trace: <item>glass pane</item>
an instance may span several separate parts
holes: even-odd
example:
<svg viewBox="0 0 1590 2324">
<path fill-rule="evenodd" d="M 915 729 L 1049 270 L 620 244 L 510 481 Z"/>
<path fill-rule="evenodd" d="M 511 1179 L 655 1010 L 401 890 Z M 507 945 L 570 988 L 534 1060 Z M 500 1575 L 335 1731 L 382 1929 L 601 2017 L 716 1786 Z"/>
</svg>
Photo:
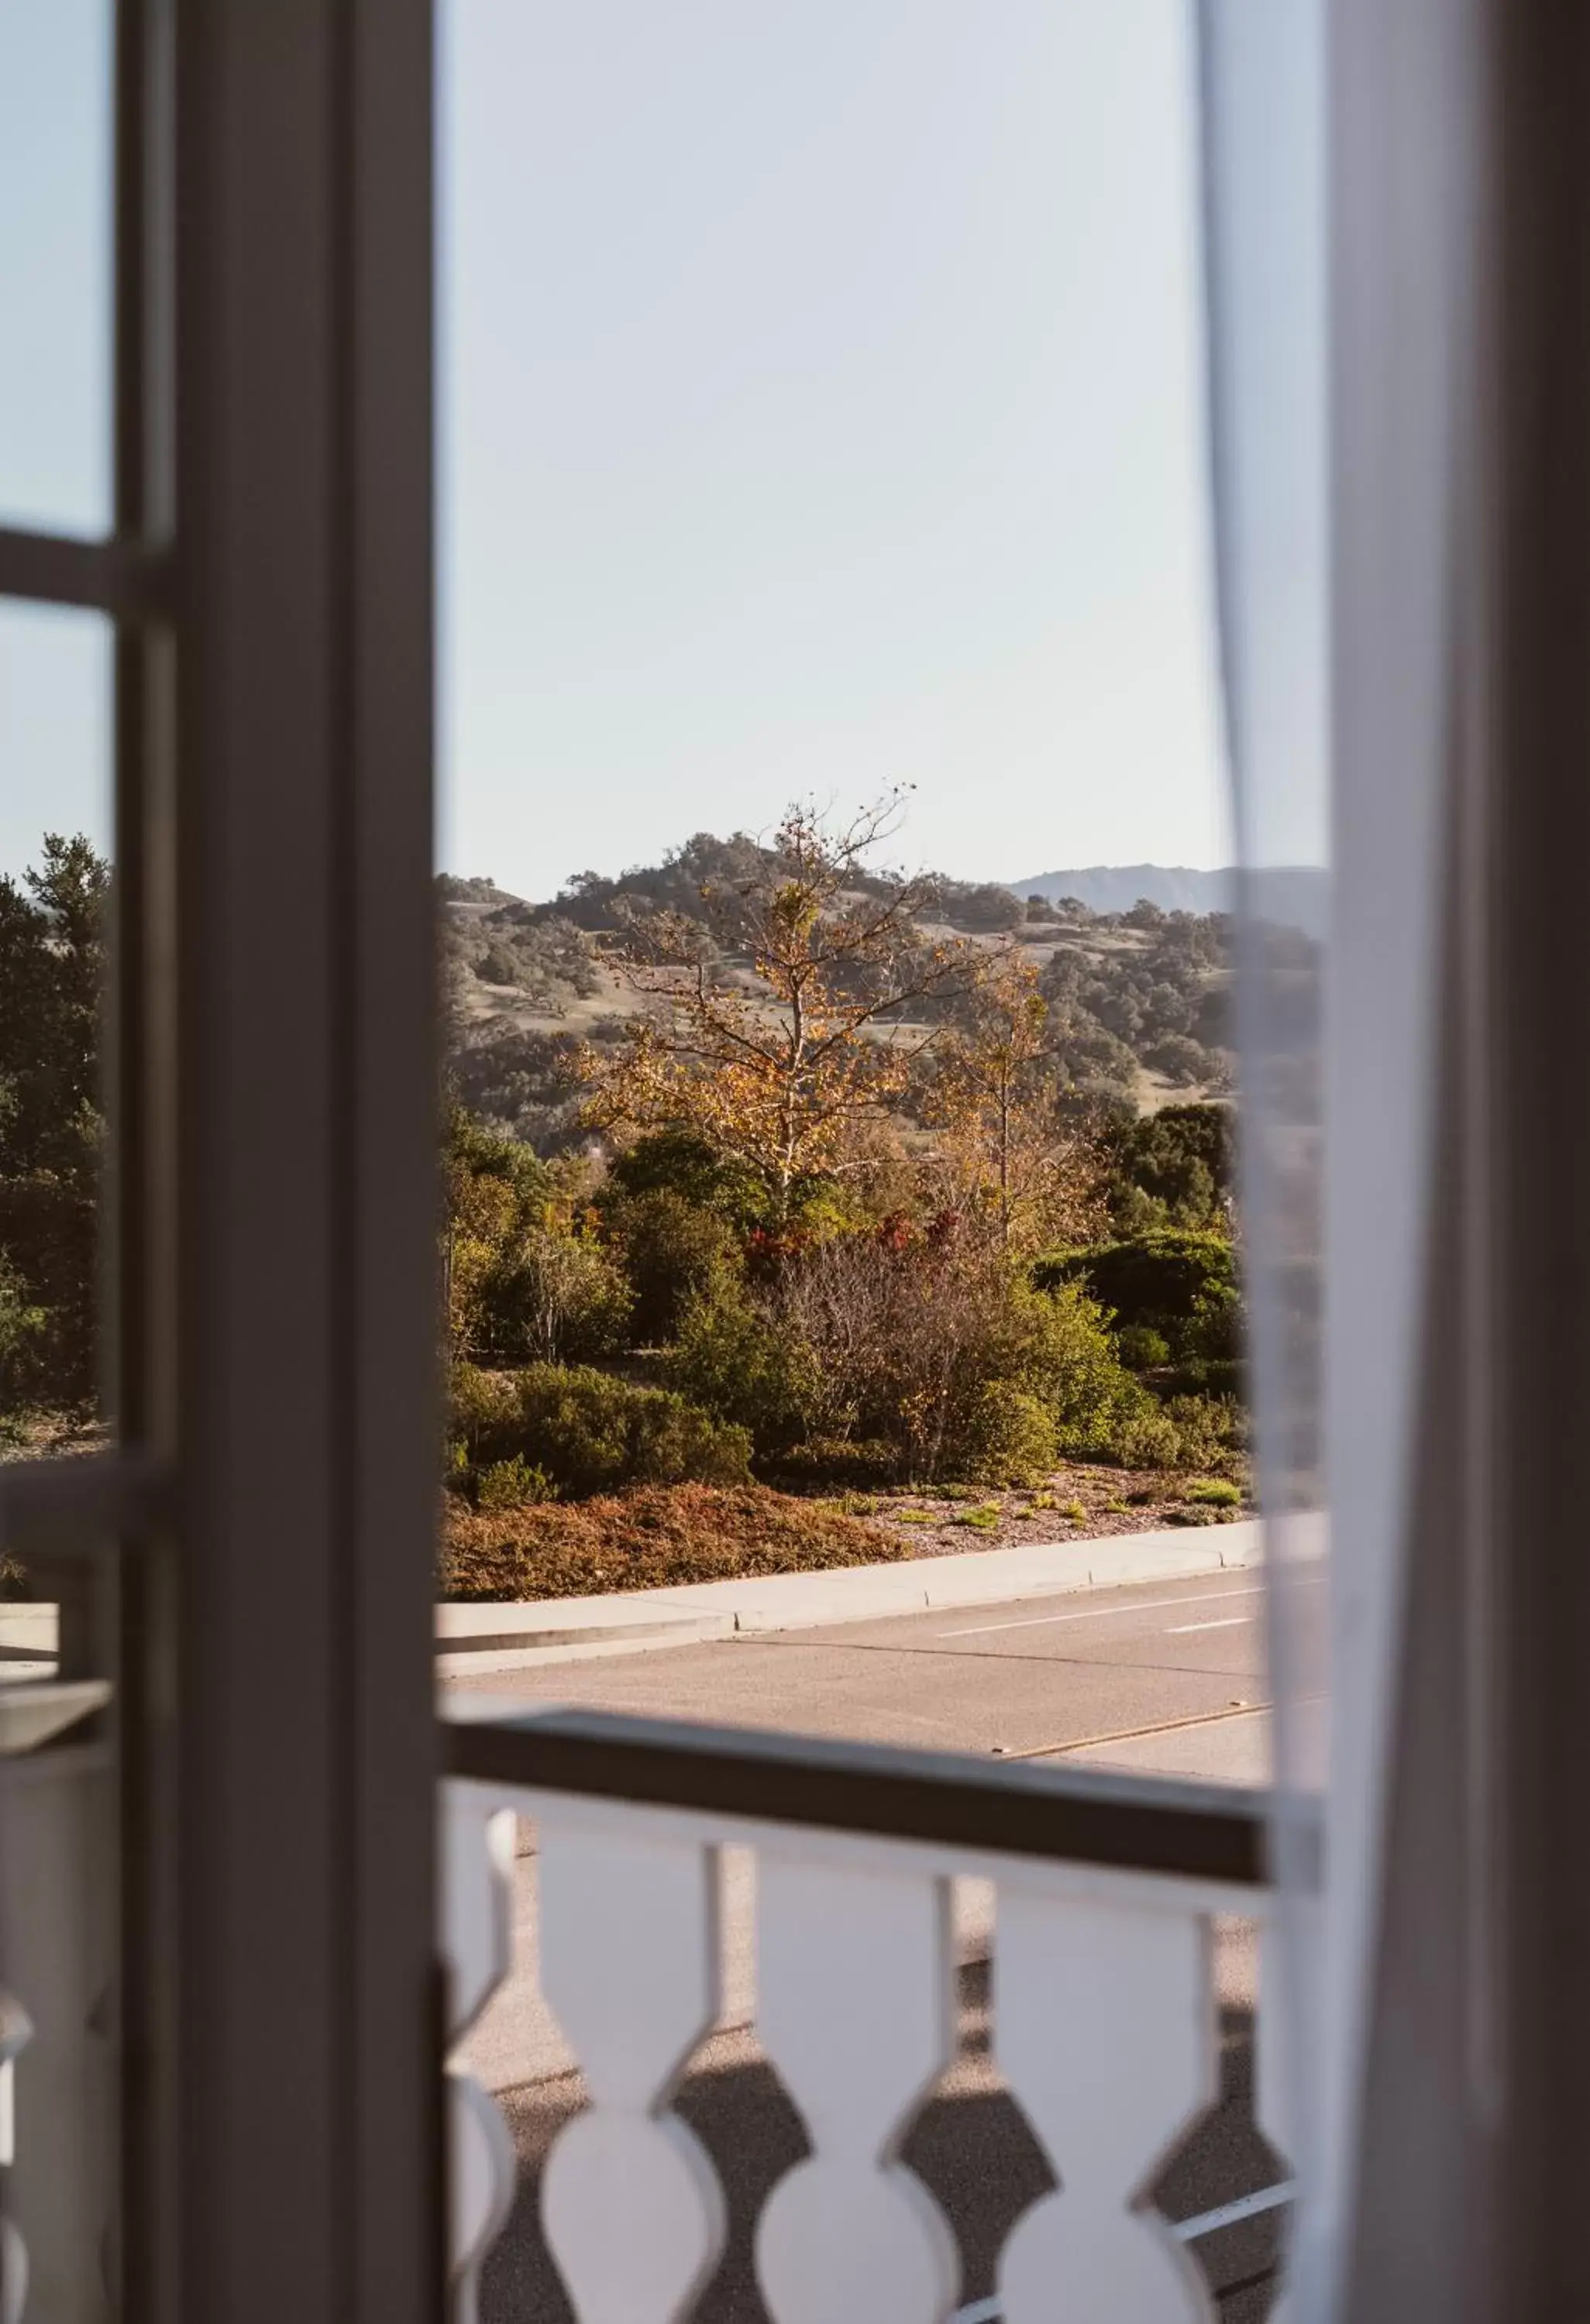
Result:
<svg viewBox="0 0 1590 2324">
<path fill-rule="evenodd" d="M 5 770 L 0 819 L 0 1456 L 74 1448 L 95 1438 L 101 1407 L 97 1317 L 97 1214 L 104 1139 L 101 1056 L 109 868 L 110 625 L 99 615 L 52 608 L 0 605 L 0 762 Z"/>
<path fill-rule="evenodd" d="M 478 1715 L 490 1696 L 1086 1766 L 1263 1782 L 1270 1748 L 1234 1218 L 1228 828 L 1211 646 L 1192 62 L 1183 0 L 457 0 L 442 12 L 440 947 L 447 1015 L 447 1224 L 441 1256 L 449 1396 L 439 1665 L 450 1714 Z M 956 1891 L 960 2060 L 904 2150 L 960 2241 L 961 2315 L 989 2314 L 1012 2219 L 1052 2181 L 1007 2087 L 1021 2061 L 989 2005 L 990 1896 L 970 1880 Z M 749 1966 L 776 1910 L 765 1843 L 756 1874 L 734 1849 L 725 1891 L 727 2022 L 670 2093 L 725 2185 L 730 2246 L 699 2312 L 760 2315 L 751 2262 L 763 2200 L 801 2146 L 763 2052 Z M 531 2188 L 577 2094 L 561 1996 L 513 1979 L 463 2045 L 469 2068 L 504 2099 L 525 2190 L 482 2279 L 482 2317 L 569 2312 Z M 1179 2221 L 1268 2190 L 1280 2172 L 1241 2103 L 1179 2141 L 1152 2199 Z M 557 1851 L 522 1825 L 513 1877 L 522 1956 L 552 1928 Z M 1237 2084 L 1254 1990 L 1251 1931 L 1225 1931 L 1219 1978 Z M 1212 2280 L 1261 2283 L 1274 2256 L 1262 2224 Z M 460 1849 L 449 1903 L 478 1894 Z M 632 1917 L 605 1892 L 603 1934 Z"/>
<path fill-rule="evenodd" d="M 111 523 L 111 8 L 107 0 L 0 0 L 0 524 L 85 534 L 103 532 Z"/>
<path fill-rule="evenodd" d="M 106 1434 L 100 1349 L 101 1184 L 105 1156 L 102 1058 L 109 886 L 111 625 L 97 614 L 0 603 L 0 1463 L 87 1452 Z M 100 1715 L 113 1691 L 114 1570 L 97 1548 L 52 1554 L 0 1534 L 0 2101 L 11 2128 L 0 2182 L 0 2308 L 18 2300 L 25 2274 L 29 2314 L 90 2317 L 106 2313 L 106 2271 L 116 2239 L 111 2189 L 116 2104 L 113 2042 L 116 1783 Z"/>
<path fill-rule="evenodd" d="M 1229 835 L 1211 654 L 1191 58 L 1175 0 L 1110 9 L 1027 0 L 989 12 L 897 0 L 748 10 L 734 0 L 459 3 L 442 13 L 442 936 L 448 1014 L 451 1213 L 444 1264 L 455 1400 L 446 1588 L 527 1602 L 714 1581 L 744 1588 L 745 1622 L 808 1590 L 815 1688 L 772 1649 L 698 1647 L 513 1674 L 518 1691 L 1006 1753 L 1070 1753 L 1256 1775 L 1266 1766 L 1256 1582 L 1222 1571 L 1253 1531 L 1232 1217 Z M 904 1626 L 886 1620 L 920 1559 L 968 1602 L 1029 1587 L 1028 1552 L 1049 1555 L 1057 1594 L 1081 1571 L 1138 1583 L 1168 1563 L 1143 1537 L 1208 1551 L 1164 1679 L 1143 1681 L 1143 1646 L 1176 1612 L 1075 1627 L 1076 1608 Z M 914 1675 L 897 1693 L 815 1628 L 845 1604 Z M 817 1066 L 791 1063 L 804 991 L 832 1041 Z M 1067 1674 L 1080 1637 L 1095 1640 L 1087 1685 Z"/>
</svg>

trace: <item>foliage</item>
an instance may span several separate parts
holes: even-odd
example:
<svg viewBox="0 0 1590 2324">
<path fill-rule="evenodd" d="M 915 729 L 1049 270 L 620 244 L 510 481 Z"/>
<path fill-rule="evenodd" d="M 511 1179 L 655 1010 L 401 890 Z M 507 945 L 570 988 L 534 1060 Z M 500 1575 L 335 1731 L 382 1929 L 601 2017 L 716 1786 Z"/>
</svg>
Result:
<svg viewBox="0 0 1590 2324">
<path fill-rule="evenodd" d="M 675 1343 L 662 1360 L 668 1384 L 716 1414 L 751 1431 L 760 1454 L 777 1456 L 808 1431 L 808 1425 L 821 1405 L 816 1355 L 802 1337 L 785 1329 L 777 1316 L 742 1283 L 723 1276 L 696 1293 L 685 1306 Z"/>
<path fill-rule="evenodd" d="M 1110 1175 L 1109 1206 L 1118 1234 L 1134 1238 L 1171 1229 L 1228 1234 L 1234 1181 L 1234 1117 L 1226 1104 L 1170 1106 L 1146 1116 L 1122 1115 L 1105 1130 L 1100 1143 Z"/>
<path fill-rule="evenodd" d="M 832 1508 L 755 1486 L 728 1489 L 687 1484 L 670 1489 L 646 1488 L 571 1504 L 529 1506 L 511 1512 L 478 1513 L 450 1501 L 444 1524 L 440 1579 L 443 1594 L 453 1599 L 532 1600 L 670 1585 L 728 1577 L 893 1562 L 907 1554 L 906 1545 L 883 1527 Z"/>
<path fill-rule="evenodd" d="M 528 1029 L 517 1024 L 467 1024 L 456 1013 L 448 1019 L 447 1084 L 453 1102 L 485 1128 L 508 1136 L 544 1155 L 560 1154 L 582 1144 L 585 1136 L 578 1119 L 582 1100 L 578 1062 L 584 1046 L 572 1032 Z"/>
<path fill-rule="evenodd" d="M 1229 1011 L 1229 923 L 1224 915 L 1197 916 L 1140 904 L 1114 923 L 1127 935 L 1106 945 L 1098 939 L 1112 919 L 1073 906 L 1068 915 L 1068 934 L 1042 972 L 1045 994 L 1054 1010 L 1070 1074 L 1091 1085 L 1131 1089 L 1139 1061 L 1178 1080 L 1228 1087 L 1231 1069 Z"/>
<path fill-rule="evenodd" d="M 32 1299 L 16 1268 L 0 1254 L 0 1412 L 11 1410 L 27 1399 L 29 1388 L 37 1376 L 39 1343 L 49 1325 L 50 1311 Z"/>
<path fill-rule="evenodd" d="M 456 1108 L 448 1119 L 445 1158 L 446 1217 L 443 1269 L 449 1351 L 456 1360 L 489 1363 L 587 1359 L 615 1353 L 624 1344 L 633 1296 L 621 1269 L 553 1170 L 519 1142 L 483 1128 Z"/>
<path fill-rule="evenodd" d="M 606 1212 L 605 1229 L 618 1252 L 633 1298 L 630 1323 L 634 1341 L 642 1345 L 657 1345 L 676 1336 L 687 1309 L 720 1286 L 738 1279 L 743 1266 L 741 1240 L 723 1220 L 665 1185 L 616 1201 Z"/>
<path fill-rule="evenodd" d="M 912 1480 L 1028 1475 L 1040 1448 L 1029 1405 L 1015 1403 L 1008 1424 L 992 1418 L 1001 1400 L 1028 1397 L 1047 1416 L 1053 1434 L 1041 1439 L 1043 1452 L 1107 1449 L 1119 1412 L 1140 1393 L 1118 1364 L 1098 1310 L 1072 1285 L 1049 1295 L 1034 1291 L 1022 1271 L 949 1227 L 920 1234 L 879 1233 L 836 1238 L 790 1262 L 773 1286 L 771 1307 L 787 1338 L 810 1351 L 810 1399 L 804 1418 L 815 1436 L 870 1439 L 892 1445 L 897 1475 Z"/>
<path fill-rule="evenodd" d="M 903 1024 L 903 1010 L 966 983 L 974 972 L 963 950 L 925 941 L 919 927 L 933 883 L 868 873 L 865 858 L 895 828 L 896 803 L 891 800 L 840 826 L 807 804 L 790 808 L 770 849 L 758 849 L 740 877 L 701 888 L 698 918 L 661 909 L 633 915 L 624 936 L 631 976 L 650 1003 L 615 1058 L 589 1053 L 587 1121 L 602 1130 L 688 1129 L 753 1174 L 766 1190 L 773 1224 L 787 1221 L 800 1181 L 859 1167 L 867 1124 L 905 1092 L 914 1062 L 932 1035 Z M 748 959 L 752 982 L 721 976 L 701 943 L 701 930 Z"/>
<path fill-rule="evenodd" d="M 632 1483 L 705 1482 L 729 1486 L 748 1479 L 751 1442 L 746 1430 L 718 1418 L 671 1391 L 640 1385 L 591 1367 L 538 1362 L 485 1383 L 467 1366 L 455 1372 L 452 1434 L 464 1446 L 467 1474 L 482 1474 L 517 1457 L 539 1469 L 551 1484 L 573 1495 L 591 1495 Z"/>
<path fill-rule="evenodd" d="M 744 1165 L 726 1155 L 697 1130 L 676 1126 L 647 1134 L 621 1148 L 610 1161 L 608 1183 L 621 1198 L 669 1191 L 698 1209 L 709 1211 L 744 1234 L 766 1222 L 765 1193 L 759 1179 Z"/>
<path fill-rule="evenodd" d="M 923 1116 L 939 1130 L 938 1157 L 957 1204 L 988 1220 L 1003 1250 L 1060 1234 L 1075 1239 L 1096 1223 L 1095 1157 L 1061 1108 L 1058 1046 L 1035 966 L 1009 953 L 983 975 L 938 1046 Z"/>
<path fill-rule="evenodd" d="M 439 899 L 455 907 L 441 917 L 444 988 L 454 1007 L 462 1006 L 467 979 L 509 990 L 521 1002 L 544 1015 L 561 1016 L 573 1000 L 590 997 L 600 988 L 595 963 L 582 933 L 571 921 L 492 889 L 489 882 L 438 881 Z M 482 886 L 488 891 L 484 897 L 459 892 Z"/>
<path fill-rule="evenodd" d="M 479 1472 L 475 1483 L 475 1500 L 476 1508 L 487 1511 L 549 1501 L 558 1498 L 558 1488 L 544 1469 L 516 1453 L 508 1459 L 490 1463 Z"/>
<path fill-rule="evenodd" d="M 1187 1489 L 1186 1498 L 1190 1503 L 1221 1507 L 1240 1507 L 1243 1499 L 1242 1489 L 1231 1480 L 1221 1478 L 1201 1478 L 1194 1480 Z"/>
<path fill-rule="evenodd" d="M 1168 1364 L 1170 1359 L 1169 1346 L 1162 1333 L 1149 1324 L 1132 1323 L 1121 1327 L 1114 1335 L 1120 1360 L 1132 1370 L 1147 1370 Z"/>
<path fill-rule="evenodd" d="M 937 882 L 933 900 L 938 911 L 950 926 L 974 932 L 1003 934 L 1021 925 L 1029 915 L 1029 907 L 1004 887 L 993 883 L 967 883 L 942 879 Z"/>
<path fill-rule="evenodd" d="M 1230 1361 L 1239 1354 L 1242 1338 L 1242 1312 L 1235 1250 L 1225 1237 L 1210 1234 L 1166 1233 L 1051 1254 L 1033 1263 L 1033 1281 L 1040 1286 L 1078 1283 L 1123 1326 L 1146 1327 L 1162 1338 L 1171 1358 Z"/>
<path fill-rule="evenodd" d="M 1031 1390 L 993 1380 L 985 1384 L 971 1406 L 966 1430 L 966 1473 L 979 1481 L 1011 1486 L 1031 1485 L 1050 1473 L 1059 1459 L 1059 1432 L 1054 1410 Z"/>
<path fill-rule="evenodd" d="M 110 871 L 86 838 L 48 835 L 39 867 L 0 881 L 0 1386 L 8 1403 L 79 1409 L 93 1402 L 97 1373 L 96 1223 L 103 1140 L 99 1088 L 99 1028 L 106 969 Z"/>
</svg>

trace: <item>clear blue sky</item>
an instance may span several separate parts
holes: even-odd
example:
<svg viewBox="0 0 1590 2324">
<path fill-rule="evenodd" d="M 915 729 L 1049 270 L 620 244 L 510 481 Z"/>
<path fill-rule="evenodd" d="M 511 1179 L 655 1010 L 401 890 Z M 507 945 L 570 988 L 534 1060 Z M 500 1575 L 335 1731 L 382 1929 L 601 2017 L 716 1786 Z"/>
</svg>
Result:
<svg viewBox="0 0 1590 2324">
<path fill-rule="evenodd" d="M 763 827 L 800 791 L 854 802 L 898 781 L 916 785 L 901 853 L 969 876 L 1012 876 L 1068 863 L 1229 860 L 1213 698 L 1202 456 L 1190 53 L 1185 0 L 447 0 L 442 134 L 442 862 L 540 896 L 575 870 L 645 860 L 696 828 Z M 0 0 L 0 212 L 25 229 L 0 239 L 0 309 L 15 357 L 0 365 L 0 512 L 90 528 L 103 512 L 103 10 L 95 0 Z M 46 823 L 102 823 L 104 648 L 92 622 L 0 611 L 0 865 L 14 869 Z"/>
</svg>

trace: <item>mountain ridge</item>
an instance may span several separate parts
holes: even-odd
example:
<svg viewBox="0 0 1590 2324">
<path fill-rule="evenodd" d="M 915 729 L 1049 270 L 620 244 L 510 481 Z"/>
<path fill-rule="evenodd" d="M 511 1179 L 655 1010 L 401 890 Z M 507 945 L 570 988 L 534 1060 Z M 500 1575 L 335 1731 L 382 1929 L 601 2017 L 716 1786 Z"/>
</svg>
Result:
<svg viewBox="0 0 1590 2324">
<path fill-rule="evenodd" d="M 1144 899 L 1168 911 L 1181 910 L 1201 915 L 1234 909 L 1239 876 L 1234 865 L 1211 869 L 1142 863 L 1123 866 L 1098 865 L 1045 872 L 1003 883 L 1017 897 L 1041 896 L 1052 903 L 1071 898 L 1096 914 L 1125 912 Z M 1329 874 L 1321 867 L 1305 864 L 1272 867 L 1262 874 L 1264 917 L 1298 927 L 1316 936 L 1324 936 Z"/>
</svg>

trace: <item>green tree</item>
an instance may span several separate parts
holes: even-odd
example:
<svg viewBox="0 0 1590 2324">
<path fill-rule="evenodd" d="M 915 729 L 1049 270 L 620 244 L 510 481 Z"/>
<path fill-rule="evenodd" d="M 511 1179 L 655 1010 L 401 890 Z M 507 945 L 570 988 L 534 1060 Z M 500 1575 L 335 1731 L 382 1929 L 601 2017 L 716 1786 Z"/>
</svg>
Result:
<svg viewBox="0 0 1590 2324">
<path fill-rule="evenodd" d="M 11 1406 L 34 1404 L 69 1409 L 89 1405 L 96 1387 L 96 1222 L 104 1141 L 100 1087 L 100 1023 L 106 980 L 110 870 L 86 837 L 51 835 L 43 840 L 40 864 L 15 880 L 0 878 L 0 1261 L 13 1326 L 0 1335 L 0 1391 Z"/>
</svg>

